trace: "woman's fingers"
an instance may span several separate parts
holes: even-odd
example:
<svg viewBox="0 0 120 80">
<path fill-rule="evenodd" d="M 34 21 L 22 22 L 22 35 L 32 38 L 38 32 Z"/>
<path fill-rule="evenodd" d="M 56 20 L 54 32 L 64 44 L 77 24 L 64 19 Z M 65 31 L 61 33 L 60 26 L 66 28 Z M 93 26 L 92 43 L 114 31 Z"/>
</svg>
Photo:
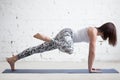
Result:
<svg viewBox="0 0 120 80">
<path fill-rule="evenodd" d="M 99 70 L 91 70 L 90 73 L 101 73 L 103 71 Z"/>
<path fill-rule="evenodd" d="M 93 69 L 89 72 L 92 73 L 101 73 L 102 72 L 101 69 L 99 69 L 91 68 Z"/>
<path fill-rule="evenodd" d="M 100 69 L 92 68 L 92 70 L 102 70 Z"/>
</svg>

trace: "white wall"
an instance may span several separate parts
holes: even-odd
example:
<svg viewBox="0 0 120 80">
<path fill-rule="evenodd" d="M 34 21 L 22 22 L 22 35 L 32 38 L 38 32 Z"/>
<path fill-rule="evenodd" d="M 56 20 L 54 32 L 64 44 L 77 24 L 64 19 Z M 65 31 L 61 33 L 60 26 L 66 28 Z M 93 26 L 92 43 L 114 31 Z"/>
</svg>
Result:
<svg viewBox="0 0 120 80">
<path fill-rule="evenodd" d="M 42 43 L 42 41 L 37 40 L 32 37 L 33 35 L 34 34 L 38 32 L 42 33 L 51 37 L 54 37 L 61 29 L 66 27 L 75 28 L 82 28 L 90 26 L 99 26 L 106 22 L 114 22 L 117 28 L 118 38 L 118 45 L 114 48 L 108 45 L 107 42 L 103 42 L 101 46 L 99 41 L 102 39 L 98 38 L 97 45 L 96 56 L 96 60 L 103 61 L 120 61 L 120 43 L 119 45 L 120 37 L 119 39 L 120 33 L 120 9 L 119 4 L 120 6 L 120 0 L 0 0 L 0 61 L 4 61 L 6 56 L 7 57 L 8 57 L 12 55 L 13 53 L 16 54 L 29 47 L 37 45 Z M 57 50 L 52 51 L 39 54 L 33 55 L 27 58 L 23 59 L 29 61 L 29 60 L 38 61 L 38 60 L 43 61 L 83 61 L 83 60 L 87 61 L 88 51 L 88 44 L 84 43 L 78 43 L 80 44 L 75 44 L 75 49 L 74 54 L 70 55 L 60 52 Z"/>
</svg>

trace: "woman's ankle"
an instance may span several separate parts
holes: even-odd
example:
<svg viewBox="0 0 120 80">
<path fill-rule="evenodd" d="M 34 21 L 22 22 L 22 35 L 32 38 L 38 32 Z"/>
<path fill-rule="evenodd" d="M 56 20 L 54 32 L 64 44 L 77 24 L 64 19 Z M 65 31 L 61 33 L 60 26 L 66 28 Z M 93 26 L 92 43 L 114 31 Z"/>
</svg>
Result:
<svg viewBox="0 0 120 80">
<path fill-rule="evenodd" d="M 18 56 L 16 55 L 17 56 L 12 55 L 14 56 L 12 57 L 15 63 L 18 59 Z"/>
<path fill-rule="evenodd" d="M 18 57 L 13 55 L 12 56 L 12 57 L 7 58 L 7 61 L 12 62 L 16 62 L 18 59 Z"/>
</svg>

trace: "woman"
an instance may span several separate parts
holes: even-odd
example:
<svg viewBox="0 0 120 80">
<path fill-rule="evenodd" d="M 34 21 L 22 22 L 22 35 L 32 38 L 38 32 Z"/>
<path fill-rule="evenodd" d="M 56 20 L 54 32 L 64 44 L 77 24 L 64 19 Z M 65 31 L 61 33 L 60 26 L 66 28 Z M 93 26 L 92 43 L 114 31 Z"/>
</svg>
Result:
<svg viewBox="0 0 120 80">
<path fill-rule="evenodd" d="M 68 28 L 66 28 L 62 30 L 57 34 L 55 38 L 52 39 L 48 37 L 38 33 L 34 35 L 35 38 L 45 41 L 44 43 L 34 47 L 30 48 L 29 48 L 18 54 L 12 57 L 6 59 L 7 61 L 10 65 L 12 71 L 16 70 L 15 69 L 15 63 L 16 61 L 31 55 L 35 53 L 41 53 L 47 51 L 53 50 L 54 49 L 58 49 L 63 52 L 65 52 L 71 54 L 73 53 L 73 44 L 79 42 L 88 42 L 89 44 L 89 49 L 88 64 L 88 68 L 89 72 L 99 72 L 99 70 L 92 67 L 93 65 L 94 60 L 95 56 L 96 43 L 97 37 L 97 36 L 101 36 L 103 40 L 108 40 L 109 44 L 113 46 L 115 46 L 117 41 L 117 37 L 115 25 L 113 23 L 109 22 L 107 23 L 106 23 L 99 27 L 88 27 L 80 30 L 74 31 L 72 29 Z"/>
</svg>

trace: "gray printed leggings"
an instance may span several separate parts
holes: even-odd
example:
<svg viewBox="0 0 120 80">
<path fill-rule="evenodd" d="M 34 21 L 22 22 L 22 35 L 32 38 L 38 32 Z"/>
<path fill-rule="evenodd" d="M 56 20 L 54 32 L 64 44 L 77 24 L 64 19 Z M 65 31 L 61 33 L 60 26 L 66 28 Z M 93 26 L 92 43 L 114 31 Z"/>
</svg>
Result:
<svg viewBox="0 0 120 80">
<path fill-rule="evenodd" d="M 17 55 L 18 57 L 18 59 L 22 59 L 23 58 L 31 55 L 37 53 L 41 53 L 46 51 L 55 50 L 53 49 L 58 49 L 63 52 L 65 52 L 71 54 L 73 53 L 73 33 L 71 29 L 70 28 L 66 28 L 62 30 L 61 30 L 54 39 L 53 39 L 49 42 L 45 42 L 37 46 L 29 48 L 25 50 Z"/>
</svg>

